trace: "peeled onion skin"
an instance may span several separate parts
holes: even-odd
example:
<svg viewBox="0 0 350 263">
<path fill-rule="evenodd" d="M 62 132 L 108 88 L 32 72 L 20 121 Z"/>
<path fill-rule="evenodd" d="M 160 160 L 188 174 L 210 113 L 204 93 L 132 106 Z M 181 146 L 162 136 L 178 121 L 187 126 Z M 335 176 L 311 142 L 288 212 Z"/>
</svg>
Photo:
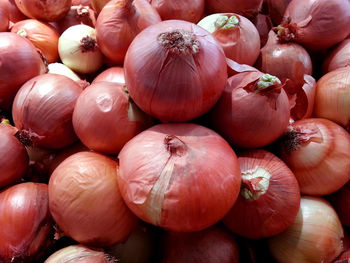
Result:
<svg viewBox="0 0 350 263">
<path fill-rule="evenodd" d="M 244 16 L 248 18 L 253 17 L 258 14 L 261 9 L 263 1 L 264 0 L 210 0 L 206 0 L 205 3 L 205 7 L 207 11 L 208 14 L 217 13 L 232 12 L 237 13 Z"/>
</svg>

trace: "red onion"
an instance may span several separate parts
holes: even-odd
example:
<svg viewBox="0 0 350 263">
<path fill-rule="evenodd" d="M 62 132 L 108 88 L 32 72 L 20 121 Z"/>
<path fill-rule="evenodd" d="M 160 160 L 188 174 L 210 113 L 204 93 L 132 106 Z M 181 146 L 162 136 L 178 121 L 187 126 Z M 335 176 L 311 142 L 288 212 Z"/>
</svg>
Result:
<svg viewBox="0 0 350 263">
<path fill-rule="evenodd" d="M 0 188 L 13 184 L 21 178 L 25 173 L 28 166 L 29 160 L 28 155 L 24 146 L 15 136 L 17 129 L 10 125 L 6 124 L 0 123 L 0 168 L 1 166 L 0 175 Z"/>
<path fill-rule="evenodd" d="M 190 232 L 202 230 L 220 221 L 233 205 L 238 195 L 240 184 L 240 174 L 238 162 L 235 153 L 226 141 L 213 131 L 205 127 L 189 123 L 180 124 L 159 124 L 137 135 L 124 146 L 119 155 L 120 165 L 118 176 L 118 182 L 121 193 L 127 205 L 138 217 L 147 222 L 172 231 Z"/>
<path fill-rule="evenodd" d="M 28 182 L 15 185 L 8 188 L 0 193 L 0 257 L 3 262 L 37 262 L 37 258 L 53 240 L 49 240 L 50 236 L 53 235 L 53 224 L 49 211 L 48 202 L 48 185 Z"/>
<path fill-rule="evenodd" d="M 349 66 L 350 66 L 350 39 L 346 39 L 343 41 L 337 46 L 332 50 L 326 58 L 323 64 L 323 72 L 326 73 L 337 69 L 342 67 Z"/>
<path fill-rule="evenodd" d="M 76 102 L 73 114 L 73 126 L 78 137 L 87 147 L 95 151 L 112 154 L 116 154 L 121 150 L 125 143 L 152 124 L 152 118 L 148 116 L 137 107 L 134 102 L 130 99 L 128 94 L 123 85 L 109 82 L 98 82 L 90 86 L 83 91 Z"/>
<path fill-rule="evenodd" d="M 95 77 L 91 84 L 92 84 L 103 81 L 111 82 L 124 85 L 125 83 L 124 68 L 122 67 L 111 67 L 105 70 Z"/>
<path fill-rule="evenodd" d="M 313 195 L 323 195 L 333 193 L 345 185 L 350 178 L 350 134 L 346 132 L 343 128 L 330 120 L 318 118 L 310 118 L 296 121 L 289 126 L 286 132 L 281 139 L 280 143 L 281 147 L 280 152 L 281 159 L 284 160 L 294 173 L 299 183 L 301 193 Z"/>
<path fill-rule="evenodd" d="M 117 177 L 118 163 L 108 157 L 97 153 L 89 152 L 81 152 L 70 156 L 66 159 L 56 168 L 51 176 L 49 183 L 49 205 L 52 216 L 65 235 L 70 237 L 80 243 L 96 247 L 105 247 L 126 240 L 138 220 L 129 210 L 123 201 L 118 188 Z"/>
<path fill-rule="evenodd" d="M 304 196 L 301 199 L 299 212 L 293 224 L 284 232 L 274 237 L 270 238 L 269 243 L 270 251 L 277 263 L 289 263 L 332 262 L 341 253 L 342 249 L 343 228 L 336 213 L 329 203 L 319 197 L 312 197 Z"/>
<path fill-rule="evenodd" d="M 259 33 L 253 23 L 244 17 L 233 13 L 226 13 L 222 14 L 213 14 L 203 18 L 198 24 L 200 26 L 210 32 L 218 41 L 224 50 L 226 57 L 235 61 L 238 63 L 243 64 L 253 65 L 258 57 L 260 49 L 260 42 Z"/>
<path fill-rule="evenodd" d="M 9 109 L 18 90 L 26 81 L 40 74 L 44 73 L 45 67 L 42 59 L 33 44 L 28 40 L 14 33 L 8 32 L 0 32 L 0 55 L 1 59 L 0 68 L 0 108 L 4 108 Z"/>
<path fill-rule="evenodd" d="M 165 238 L 164 243 L 165 249 L 162 263 L 168 263 L 194 263 L 192 262 L 201 263 L 239 263 L 239 248 L 236 239 L 224 229 L 217 226 L 214 226 L 198 232 L 185 233 L 175 232 L 169 232 L 165 233 Z"/>
<path fill-rule="evenodd" d="M 15 98 L 12 111 L 14 123 L 19 130 L 20 137 L 25 143 L 48 148 L 57 149 L 62 148 L 72 143 L 77 140 L 76 136 L 73 129 L 72 120 L 72 116 L 75 103 L 82 89 L 76 82 L 64 76 L 55 74 L 44 74 L 31 79 L 24 84 L 18 92 Z"/>
<path fill-rule="evenodd" d="M 300 200 L 300 193 L 298 183 L 293 173 L 284 162 L 271 153 L 260 149 L 243 152 L 237 156 L 240 164 L 242 180 L 240 195 L 233 207 L 223 220 L 224 224 L 233 232 L 245 237 L 252 239 L 260 239 L 278 234 L 286 230 L 293 222 L 299 210 Z"/>
<path fill-rule="evenodd" d="M 177 20 L 167 20 L 147 28 L 138 34 L 130 46 L 126 55 L 124 64 L 126 84 L 132 98 L 139 107 L 148 114 L 162 120 L 173 121 L 188 121 L 205 113 L 215 104 L 221 95 L 227 79 L 227 71 L 224 53 L 220 45 L 210 33 L 198 26 L 189 22 Z"/>
<path fill-rule="evenodd" d="M 203 17 L 204 11 L 205 0 L 179 0 L 175 1 L 171 0 L 148 0 L 151 4 L 157 11 L 163 20 L 177 19 L 178 20 L 184 20 L 189 22 L 196 23 Z"/>
<path fill-rule="evenodd" d="M 283 16 L 288 5 L 292 0 L 265 0 L 265 1 L 267 5 L 269 15 L 271 18 L 274 24 L 278 25 L 279 24 L 282 22 Z"/>
<path fill-rule="evenodd" d="M 326 49 L 340 42 L 348 36 L 350 31 L 350 1 L 345 0 L 292 0 L 286 10 L 281 25 L 276 28 L 279 38 L 284 41 L 295 41 L 312 50 L 317 50 Z"/>
<path fill-rule="evenodd" d="M 254 16 L 258 14 L 261 9 L 263 1 L 264 0 L 205 0 L 205 4 L 206 8 L 208 14 L 217 13 L 231 12 L 239 14 L 249 18 Z"/>
<path fill-rule="evenodd" d="M 225 89 L 219 101 L 212 110 L 210 114 L 210 118 L 214 129 L 218 132 L 234 145 L 246 148 L 254 148 L 263 146 L 273 142 L 282 135 L 289 122 L 290 114 L 290 107 L 288 97 L 279 79 L 268 74 L 264 74 L 258 71 L 240 73 L 229 78 Z"/>
<path fill-rule="evenodd" d="M 125 55 L 130 44 L 137 34 L 147 27 L 161 21 L 160 16 L 147 0 L 112 0 L 106 4 L 97 19 L 96 28 L 98 44 L 103 54 L 114 63 L 121 64 L 123 63 Z"/>
</svg>

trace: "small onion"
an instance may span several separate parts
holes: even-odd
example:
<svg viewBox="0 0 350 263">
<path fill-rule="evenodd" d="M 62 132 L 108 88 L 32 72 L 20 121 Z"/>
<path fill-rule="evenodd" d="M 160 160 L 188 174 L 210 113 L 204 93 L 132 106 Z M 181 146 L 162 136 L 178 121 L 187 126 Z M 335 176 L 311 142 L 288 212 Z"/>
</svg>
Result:
<svg viewBox="0 0 350 263">
<path fill-rule="evenodd" d="M 1 166 L 0 175 L 0 188 L 13 184 L 21 178 L 25 173 L 29 163 L 29 159 L 28 155 L 24 146 L 15 136 L 17 129 L 11 125 L 7 124 L 0 123 L 0 168 Z"/>
<path fill-rule="evenodd" d="M 91 85 L 83 91 L 77 100 L 74 110 L 72 119 L 75 132 L 84 145 L 93 150 L 99 152 L 111 154 L 116 154 L 121 150 L 125 143 L 152 124 L 152 118 L 148 116 L 137 107 L 134 102 L 130 99 L 128 94 L 123 85 L 109 82 L 99 82 Z"/>
<path fill-rule="evenodd" d="M 61 163 L 54 171 L 51 176 L 49 183 L 49 205 L 52 216 L 64 234 L 83 244 L 98 247 L 110 246 L 116 243 L 126 240 L 137 222 L 137 218 L 132 214 L 123 201 L 118 189 L 117 176 L 118 163 L 108 157 L 97 153 L 89 152 L 81 152 L 70 156 Z"/>
<path fill-rule="evenodd" d="M 300 200 L 300 193 L 298 183 L 293 173 L 284 162 L 271 153 L 264 150 L 257 149 L 244 152 L 238 155 L 238 159 L 241 169 L 242 183 L 239 197 L 233 207 L 223 220 L 224 224 L 233 232 L 245 237 L 252 239 L 259 239 L 275 235 L 280 233 L 287 229 L 293 222 L 299 210 Z"/>
<path fill-rule="evenodd" d="M 8 30 L 9 26 L 9 16 L 7 6 L 5 6 L 5 4 L 0 3 L 0 32 L 3 32 Z"/>
<path fill-rule="evenodd" d="M 118 64 L 122 64 L 126 53 L 130 44 L 137 34 L 147 27 L 151 25 L 159 23 L 161 20 L 160 16 L 147 0 L 112 0 L 106 4 L 97 19 L 96 28 L 98 44 L 103 54 L 112 62 Z"/>
<path fill-rule="evenodd" d="M 217 226 L 214 226 L 198 232 L 185 233 L 175 232 L 169 232 L 165 233 L 163 263 L 194 263 L 192 262 L 201 263 L 238 263 L 240 254 L 237 242 L 233 235 L 232 235 L 222 228 Z"/>
<path fill-rule="evenodd" d="M 136 136 L 125 145 L 118 156 L 120 163 L 118 178 L 119 188 L 124 199 L 129 208 L 140 218 L 146 222 L 173 231 L 189 232 L 202 230 L 220 221 L 233 205 L 238 195 L 240 184 L 240 175 L 239 166 L 236 155 L 228 143 L 212 130 L 195 124 L 187 123 L 174 123 L 172 124 L 160 124 L 146 130 Z"/>
<path fill-rule="evenodd" d="M 350 180 L 350 134 L 346 132 L 343 128 L 330 120 L 319 118 L 310 118 L 308 119 L 298 120 L 290 125 L 280 141 L 280 155 L 282 160 L 284 160 L 294 173 L 299 183 L 301 193 L 312 195 L 323 195 L 332 193 L 338 190 Z"/>
<path fill-rule="evenodd" d="M 116 66 L 117 67 L 111 67 L 105 70 L 98 75 L 93 79 L 92 84 L 103 81 L 111 82 L 124 85 L 125 83 L 124 69 L 125 68 Z"/>
<path fill-rule="evenodd" d="M 52 241 L 49 236 L 53 234 L 53 223 L 49 211 L 48 189 L 47 185 L 29 182 L 15 185 L 8 188 L 0 193 L 0 257 L 3 262 L 38 262 L 36 259 Z"/>
<path fill-rule="evenodd" d="M 130 46 L 126 55 L 124 64 L 126 84 L 131 97 L 140 108 L 148 114 L 164 121 L 187 121 L 195 118 L 207 112 L 217 101 L 221 95 L 227 79 L 227 71 L 225 54 L 216 39 L 208 32 L 202 28 L 189 22 L 178 20 L 167 20 L 147 28 L 137 35 Z"/>
<path fill-rule="evenodd" d="M 27 19 L 16 23 L 11 27 L 11 32 L 16 33 L 21 36 L 26 38 L 32 42 L 34 46 L 38 48 L 44 55 L 48 62 L 48 63 L 52 63 L 58 61 L 58 43 L 59 35 L 57 31 L 53 27 L 47 23 L 41 22 L 35 19 Z"/>
<path fill-rule="evenodd" d="M 63 63 L 71 69 L 76 72 L 86 74 L 95 72 L 102 66 L 103 62 L 103 56 L 97 44 L 96 39 L 96 33 L 95 29 L 91 27 L 86 25 L 80 24 L 80 25 L 71 26 L 67 30 L 63 32 L 59 39 L 58 48 L 59 55 Z"/>
<path fill-rule="evenodd" d="M 259 33 L 254 24 L 245 17 L 232 13 L 223 13 L 221 14 L 214 14 L 204 17 L 201 21 L 197 22 L 199 26 L 205 29 L 212 34 L 218 41 L 224 50 L 226 57 L 235 61 L 240 64 L 253 65 L 258 57 L 260 49 L 260 40 Z"/>
<path fill-rule="evenodd" d="M 77 74 L 68 67 L 65 65 L 61 63 L 52 63 L 48 65 L 48 73 L 57 74 L 65 76 L 75 81 L 80 81 L 81 79 Z"/>
<path fill-rule="evenodd" d="M 205 4 L 206 8 L 208 14 L 216 13 L 231 12 L 239 14 L 249 18 L 257 15 L 261 9 L 263 2 L 263 0 L 205 0 Z"/>
<path fill-rule="evenodd" d="M 33 144 L 37 146 L 46 148 L 57 149 L 67 146 L 77 140 L 77 138 L 73 130 L 72 119 L 73 110 L 77 99 L 83 89 L 77 83 L 65 76 L 54 74 L 44 74 L 27 81 L 18 92 L 14 100 L 12 112 L 15 125 L 19 129 L 20 137 L 26 144 Z"/>
<path fill-rule="evenodd" d="M 345 66 L 350 66 L 350 39 L 346 39 L 340 43 L 331 51 L 324 61 L 323 66 L 323 70 L 324 74 L 329 72 Z"/>
<path fill-rule="evenodd" d="M 299 213 L 293 223 L 285 232 L 269 239 L 269 247 L 271 253 L 278 263 L 309 263 L 332 262 L 341 253 L 342 249 L 343 228 L 336 213 L 329 203 L 319 197 L 311 197 L 305 196 L 301 198 Z"/>
</svg>

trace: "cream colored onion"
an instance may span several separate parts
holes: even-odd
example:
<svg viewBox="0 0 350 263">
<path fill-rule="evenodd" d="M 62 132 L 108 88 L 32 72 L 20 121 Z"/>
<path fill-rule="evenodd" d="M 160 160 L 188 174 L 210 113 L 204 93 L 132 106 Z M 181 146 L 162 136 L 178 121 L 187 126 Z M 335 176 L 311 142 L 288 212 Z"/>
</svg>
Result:
<svg viewBox="0 0 350 263">
<path fill-rule="evenodd" d="M 67 77 L 75 81 L 78 81 L 82 79 L 73 71 L 67 66 L 61 63 L 50 63 L 48 66 L 49 73 L 52 73 L 62 75 Z"/>
<path fill-rule="evenodd" d="M 336 213 L 329 203 L 319 197 L 303 196 L 301 200 L 299 212 L 294 222 L 285 232 L 273 237 L 268 240 L 270 252 L 277 262 L 284 263 L 331 263 L 340 254 L 343 248 L 342 240 L 343 236 L 343 228 Z"/>
<path fill-rule="evenodd" d="M 103 56 L 99 49 L 97 45 L 96 38 L 96 33 L 95 29 L 91 27 L 86 25 L 81 24 L 79 25 L 72 26 L 63 32 L 59 39 L 58 48 L 59 55 L 63 63 L 71 69 L 76 72 L 84 74 L 96 72 L 103 64 Z"/>
</svg>

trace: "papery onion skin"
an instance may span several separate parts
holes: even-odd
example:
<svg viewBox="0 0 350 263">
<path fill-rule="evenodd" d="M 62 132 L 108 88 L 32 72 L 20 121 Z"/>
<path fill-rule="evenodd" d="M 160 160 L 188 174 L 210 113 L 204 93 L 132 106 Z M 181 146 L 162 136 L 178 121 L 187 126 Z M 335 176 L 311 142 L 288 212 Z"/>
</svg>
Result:
<svg viewBox="0 0 350 263">
<path fill-rule="evenodd" d="M 241 191 L 239 196 L 233 207 L 223 220 L 225 226 L 235 233 L 250 239 L 259 239 L 279 234 L 288 228 L 293 222 L 299 210 L 300 200 L 300 193 L 298 183 L 293 173 L 282 160 L 270 152 L 260 149 L 245 151 L 238 154 L 238 160 L 240 164 L 242 179 Z"/>
<path fill-rule="evenodd" d="M 322 195 L 330 194 L 338 190 L 350 180 L 350 134 L 339 125 L 329 120 L 320 118 L 309 118 L 296 121 L 290 125 L 283 136 L 280 141 L 280 158 L 284 160 L 294 173 L 299 183 L 301 194 Z"/>
<path fill-rule="evenodd" d="M 350 67 L 343 67 L 330 72 L 324 75 L 318 80 L 317 85 L 315 97 L 314 114 L 315 117 L 326 118 L 335 122 L 341 125 L 350 132 Z"/>
<path fill-rule="evenodd" d="M 54 149 L 58 149 L 67 146 L 77 140 L 77 138 L 74 132 L 72 122 L 72 116 L 75 103 L 83 89 L 74 81 L 62 75 L 47 73 L 31 79 L 24 84 L 18 92 L 13 103 L 12 113 L 15 126 L 19 129 L 23 136 L 36 146 Z"/>
<path fill-rule="evenodd" d="M 0 193 L 0 256 L 3 262 L 39 262 L 35 260 L 37 254 L 42 253 L 51 242 L 50 235 L 53 235 L 53 224 L 49 210 L 48 203 L 48 189 L 46 184 L 41 184 L 28 182 L 15 185 L 8 188 Z"/>
<path fill-rule="evenodd" d="M 198 25 L 213 34 L 213 35 L 218 41 L 224 50 L 226 57 L 235 61 L 240 64 L 253 65 L 258 57 L 260 49 L 260 40 L 259 33 L 254 24 L 245 17 L 232 13 L 221 13 L 217 14 L 213 14 L 205 17 L 197 23 Z M 230 23 L 230 19 L 235 19 L 234 23 Z"/>
<path fill-rule="evenodd" d="M 230 234 L 227 230 L 218 226 L 213 226 L 198 232 L 185 233 L 177 232 L 166 232 L 163 245 L 164 247 L 163 263 L 174 263 L 179 262 L 186 263 L 190 263 L 194 262 L 199 263 L 211 262 L 212 263 L 238 263 L 240 254 L 238 244 L 234 236 Z"/>
<path fill-rule="evenodd" d="M 226 141 L 213 131 L 203 126 L 189 123 L 178 123 L 176 124 L 160 124 L 146 130 L 136 136 L 125 145 L 118 156 L 120 163 L 118 178 L 119 188 L 124 199 L 129 208 L 140 218 L 144 221 L 171 231 L 189 232 L 202 230 L 221 220 L 232 206 L 238 195 L 240 184 L 240 173 L 237 159 L 235 153 Z"/>
<path fill-rule="evenodd" d="M 3 32 L 8 30 L 9 26 L 9 18 L 7 6 L 6 7 L 4 3 L 3 5 L 1 2 L 0 7 L 0 32 Z"/>
<path fill-rule="evenodd" d="M 26 38 L 32 42 L 34 46 L 38 48 L 44 55 L 48 62 L 48 63 L 52 63 L 58 61 L 58 43 L 59 35 L 57 31 L 53 27 L 47 23 L 45 23 L 35 19 L 27 19 L 16 23 L 11 27 L 11 32 L 16 33 L 21 36 Z"/>
<path fill-rule="evenodd" d="M 337 213 L 342 224 L 345 226 L 349 227 L 350 225 L 350 209 L 349 211 L 350 205 L 350 183 L 347 183 L 340 189 L 336 192 L 330 196 L 330 201 Z"/>
<path fill-rule="evenodd" d="M 44 73 L 44 63 L 33 44 L 28 40 L 14 33 L 8 32 L 0 32 L 0 55 L 1 59 L 0 70 L 0 108 L 10 109 L 15 96 L 20 87 L 28 80 L 40 74 Z"/>
<path fill-rule="evenodd" d="M 323 66 L 323 70 L 324 74 L 342 67 L 349 66 L 350 66 L 350 39 L 345 39 L 331 51 L 324 61 Z"/>
<path fill-rule="evenodd" d="M 258 14 L 261 9 L 263 1 L 264 0 L 248 0 L 250 1 L 244 0 L 206 0 L 205 2 L 205 6 L 208 14 L 217 13 L 228 12 L 232 12 L 237 13 L 244 16 L 248 18 L 253 17 Z"/>
<path fill-rule="evenodd" d="M 1 166 L 0 175 L 0 188 L 13 184 L 21 178 L 25 173 L 29 163 L 29 158 L 24 145 L 18 140 L 15 136 L 17 129 L 9 124 L 0 123 L 0 168 Z"/>
<path fill-rule="evenodd" d="M 49 183 L 49 205 L 52 216 L 64 234 L 83 244 L 96 247 L 101 247 L 110 246 L 118 242 L 123 242 L 128 236 L 137 222 L 136 216 L 132 214 L 125 204 L 118 189 L 117 176 L 118 163 L 110 158 L 101 154 L 90 152 L 81 152 L 70 156 L 61 163 L 54 171 L 51 176 Z"/>
<path fill-rule="evenodd" d="M 82 92 L 76 102 L 72 118 L 74 130 L 81 141 L 89 148 L 95 151 L 110 154 L 117 154 L 128 141 L 142 131 L 151 126 L 153 119 L 141 111 L 129 97 L 128 93 L 124 89 L 124 85 L 108 82 L 99 82 L 91 85 Z"/>
<path fill-rule="evenodd" d="M 38 0 L 14 0 L 19 10 L 25 15 L 30 18 L 46 21 L 56 21 L 64 17 L 68 12 L 71 6 L 71 0 L 62 0 L 58 1 L 54 0 L 44 0 L 46 1 Z"/>
<path fill-rule="evenodd" d="M 229 78 L 224 91 L 218 103 L 214 106 L 209 115 L 213 129 L 234 145 L 245 148 L 255 148 L 264 146 L 273 142 L 281 136 L 285 130 L 289 122 L 290 114 L 290 107 L 288 97 L 281 84 L 277 82 L 272 83 L 269 87 L 259 90 L 257 83 L 265 74 L 258 71 L 253 71 L 249 72 L 243 72 L 235 75 Z"/>
<path fill-rule="evenodd" d="M 110 67 L 103 71 L 94 78 L 91 84 L 98 83 L 96 82 L 104 81 L 116 83 L 124 85 L 125 83 L 124 68 L 122 67 L 116 66 L 114 67 Z"/>
<path fill-rule="evenodd" d="M 205 113 L 217 102 L 223 91 L 227 77 L 226 58 L 220 45 L 210 33 L 198 26 L 189 22 L 178 20 L 167 20 L 147 28 L 137 35 L 128 50 L 124 64 L 126 84 L 132 98 L 139 107 L 148 114 L 164 121 L 187 121 L 195 118 Z"/>
<path fill-rule="evenodd" d="M 349 35 L 350 11 L 350 2 L 342 0 L 292 0 L 289 4 L 284 14 L 283 20 L 280 26 L 276 28 L 279 33 L 279 38 L 284 41 L 288 41 L 292 40 L 301 44 L 305 47 L 314 50 L 319 50 L 326 49 L 340 42 Z"/>
<path fill-rule="evenodd" d="M 161 19 L 158 13 L 147 0 L 112 0 L 105 5 L 98 17 L 96 25 L 97 39 L 100 48 L 103 54 L 112 62 L 116 64 L 122 64 L 126 53 L 130 44 L 137 34 L 149 26 L 161 22 Z"/>
<path fill-rule="evenodd" d="M 276 236 L 269 239 L 269 244 L 270 252 L 277 261 L 282 263 L 308 263 L 331 262 L 341 253 L 342 249 L 343 228 L 336 213 L 329 203 L 319 197 L 303 196 L 301 199 L 300 210 L 293 224 L 284 232 Z"/>
<path fill-rule="evenodd" d="M 157 11 L 163 20 L 168 20 L 172 19 L 183 20 L 194 23 L 196 23 L 203 17 L 204 11 L 205 0 L 179 0 L 175 1 L 171 0 L 149 0 L 151 4 Z"/>
</svg>

